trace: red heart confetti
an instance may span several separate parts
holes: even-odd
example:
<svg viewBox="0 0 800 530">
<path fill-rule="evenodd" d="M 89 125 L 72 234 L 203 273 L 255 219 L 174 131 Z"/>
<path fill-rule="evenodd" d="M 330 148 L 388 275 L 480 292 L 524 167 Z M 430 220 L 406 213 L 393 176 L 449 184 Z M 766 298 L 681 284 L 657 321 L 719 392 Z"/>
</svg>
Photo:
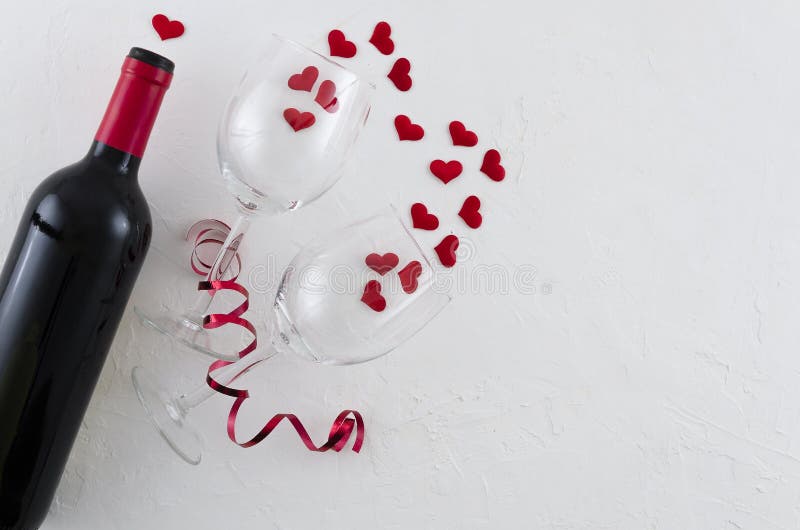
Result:
<svg viewBox="0 0 800 530">
<path fill-rule="evenodd" d="M 386 307 L 386 300 L 381 293 L 381 284 L 376 280 L 370 280 L 366 285 L 360 300 L 373 310 L 377 312 L 383 311 Z"/>
<path fill-rule="evenodd" d="M 410 73 L 411 65 L 409 60 L 405 58 L 399 58 L 394 64 L 387 77 L 393 82 L 397 89 L 404 92 L 409 90 L 412 85 L 412 79 L 409 74 Z"/>
<path fill-rule="evenodd" d="M 315 100 L 323 109 L 329 113 L 335 113 L 338 109 L 338 100 L 335 96 L 336 92 L 336 86 L 334 82 L 329 80 L 326 80 L 321 83 Z"/>
<path fill-rule="evenodd" d="M 395 46 L 393 41 L 390 37 L 391 33 L 391 27 L 386 21 L 380 21 L 375 27 L 372 35 L 369 41 L 372 44 L 384 55 L 390 55 L 393 53 Z"/>
<path fill-rule="evenodd" d="M 317 80 L 319 73 L 318 69 L 314 66 L 308 66 L 300 73 L 290 76 L 288 83 L 289 88 L 294 90 L 310 92 Z"/>
<path fill-rule="evenodd" d="M 477 196 L 471 195 L 464 202 L 461 209 L 458 214 L 470 228 L 475 229 L 481 226 L 483 218 L 479 210 L 481 206 L 480 200 Z"/>
<path fill-rule="evenodd" d="M 443 160 L 436 160 L 432 161 L 429 167 L 432 174 L 441 180 L 444 184 L 448 184 L 452 180 L 458 177 L 463 172 L 463 166 L 459 161 L 453 160 L 445 163 Z"/>
<path fill-rule="evenodd" d="M 445 237 L 434 249 L 437 254 L 442 265 L 449 268 L 454 266 L 456 262 L 456 251 L 459 246 L 459 239 L 454 235 L 450 234 Z"/>
<path fill-rule="evenodd" d="M 400 114 L 395 118 L 394 123 L 400 141 L 418 141 L 424 137 L 424 130 L 422 126 L 413 123 L 408 116 Z"/>
<path fill-rule="evenodd" d="M 410 294 L 416 291 L 418 287 L 418 279 L 422 272 L 422 266 L 420 262 L 415 260 L 410 262 L 402 269 L 398 273 L 402 288 L 405 293 Z"/>
<path fill-rule="evenodd" d="M 292 127 L 295 132 L 311 127 L 315 122 L 315 117 L 313 113 L 309 112 L 301 112 L 294 108 L 286 108 L 283 113 L 284 118 L 288 124 Z"/>
<path fill-rule="evenodd" d="M 439 226 L 439 220 L 437 216 L 431 213 L 429 213 L 427 207 L 422 203 L 416 203 L 412 205 L 411 210 L 412 224 L 414 228 L 425 230 L 436 230 Z"/>
<path fill-rule="evenodd" d="M 357 51 L 356 45 L 351 41 L 347 40 L 343 32 L 337 29 L 334 29 L 328 35 L 328 41 L 330 49 L 330 55 L 346 58 L 351 58 L 355 56 Z"/>
<path fill-rule="evenodd" d="M 498 182 L 503 180 L 505 177 L 505 168 L 500 164 L 501 160 L 501 154 L 495 149 L 490 149 L 485 153 L 482 165 L 480 171 L 487 175 L 491 179 Z"/>
<path fill-rule="evenodd" d="M 400 261 L 396 254 L 390 252 L 382 255 L 375 253 L 371 253 L 366 257 L 365 262 L 368 267 L 381 275 L 384 275 L 396 267 Z"/>
<path fill-rule="evenodd" d="M 179 37 L 184 33 L 185 29 L 183 24 L 177 20 L 171 20 L 166 16 L 162 14 L 155 14 L 151 21 L 153 28 L 155 29 L 162 41 Z"/>
<path fill-rule="evenodd" d="M 453 146 L 461 146 L 472 147 L 478 144 L 478 135 L 472 131 L 466 129 L 465 125 L 459 121 L 452 121 L 449 126 L 449 130 L 452 140 Z"/>
</svg>

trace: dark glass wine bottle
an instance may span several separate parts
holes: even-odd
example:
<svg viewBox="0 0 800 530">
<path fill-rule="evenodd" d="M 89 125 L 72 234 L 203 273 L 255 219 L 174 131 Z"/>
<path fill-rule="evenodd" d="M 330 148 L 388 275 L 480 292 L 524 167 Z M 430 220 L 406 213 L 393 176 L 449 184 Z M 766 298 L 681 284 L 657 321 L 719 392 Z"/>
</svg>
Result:
<svg viewBox="0 0 800 530">
<path fill-rule="evenodd" d="M 133 48 L 123 63 L 122 72 L 90 150 L 84 159 L 51 175 L 37 187 L 27 205 L 0 275 L 0 530 L 34 530 L 40 526 L 47 513 L 83 417 L 147 251 L 152 229 L 148 205 L 137 181 L 137 170 L 163 97 L 170 84 L 174 65 L 171 61 L 145 49 Z"/>
</svg>

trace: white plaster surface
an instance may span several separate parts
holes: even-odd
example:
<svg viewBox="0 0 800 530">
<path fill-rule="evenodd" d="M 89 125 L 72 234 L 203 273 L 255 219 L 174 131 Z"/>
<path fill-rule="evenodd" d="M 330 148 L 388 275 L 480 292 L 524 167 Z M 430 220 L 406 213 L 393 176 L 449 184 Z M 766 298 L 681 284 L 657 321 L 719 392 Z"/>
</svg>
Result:
<svg viewBox="0 0 800 530">
<path fill-rule="evenodd" d="M 178 66 L 140 174 L 157 221 L 154 249 L 134 295 L 136 303 L 190 301 L 193 278 L 183 270 L 185 248 L 174 247 L 182 230 L 197 218 L 233 216 L 215 169 L 215 123 L 232 88 L 269 33 L 280 32 L 322 50 L 330 28 L 342 27 L 363 49 L 355 65 L 376 78 L 377 98 L 364 140 L 344 179 L 324 198 L 299 212 L 259 221 L 248 238 L 246 260 L 280 269 L 319 229 L 355 219 L 388 202 L 405 206 L 423 197 L 435 211 L 454 210 L 471 191 L 484 198 L 484 227 L 468 235 L 466 271 L 493 264 L 506 271 L 536 271 L 505 293 L 469 285 L 434 323 L 391 355 L 366 365 L 329 369 L 289 358 L 276 359 L 247 375 L 254 397 L 243 417 L 246 429 L 276 412 L 297 412 L 320 442 L 341 408 L 362 410 L 369 428 L 363 453 L 310 454 L 286 425 L 255 449 L 232 446 L 223 431 L 228 400 L 216 399 L 193 412 L 192 419 L 206 434 L 203 465 L 193 468 L 176 459 L 146 421 L 128 379 L 137 363 L 160 371 L 176 390 L 202 382 L 206 361 L 173 348 L 140 327 L 129 309 L 115 342 L 44 529 L 313 529 L 784 530 L 800 528 L 800 283 L 794 276 L 800 268 L 800 68 L 800 5 L 795 1 L 447 1 L 116 1 L 4 0 L 0 13 L 0 227 L 0 258 L 8 251 L 11 233 L 29 193 L 46 174 L 82 156 L 92 137 L 128 46 L 147 46 L 174 59 Z M 481 135 L 481 147 L 500 146 L 510 173 L 504 184 L 493 184 L 474 171 L 444 188 L 424 170 L 431 158 L 458 158 L 474 166 L 481 153 L 449 147 L 446 123 L 460 118 Z M 380 19 L 392 22 L 399 55 L 412 59 L 415 88 L 401 95 L 382 76 L 391 64 L 365 42 Z M 185 21 L 186 36 L 161 44 L 148 22 L 157 11 Z M 391 120 L 403 111 L 428 129 L 423 143 L 398 143 Z M 466 233 L 456 217 L 443 215 L 444 228 Z"/>
</svg>

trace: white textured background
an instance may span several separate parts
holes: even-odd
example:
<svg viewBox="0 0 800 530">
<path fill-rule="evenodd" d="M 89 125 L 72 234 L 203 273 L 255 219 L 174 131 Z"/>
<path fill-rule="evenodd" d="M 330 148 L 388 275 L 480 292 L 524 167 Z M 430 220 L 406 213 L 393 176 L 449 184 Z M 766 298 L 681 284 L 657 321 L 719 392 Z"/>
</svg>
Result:
<svg viewBox="0 0 800 530">
<path fill-rule="evenodd" d="M 215 122 L 241 72 L 273 30 L 324 50 L 324 34 L 338 25 L 362 47 L 356 67 L 375 77 L 379 90 L 367 135 L 348 174 L 327 196 L 301 212 L 260 221 L 248 241 L 249 264 L 270 261 L 279 270 L 318 229 L 359 217 L 390 201 L 403 207 L 422 197 L 441 214 L 473 191 L 484 199 L 485 226 L 470 235 L 471 258 L 462 270 L 496 264 L 508 271 L 535 269 L 534 281 L 504 294 L 471 287 L 417 337 L 386 358 L 355 368 L 321 368 L 294 359 L 276 359 L 248 376 L 255 397 L 245 421 L 290 411 L 297 412 L 320 441 L 340 408 L 357 407 L 368 419 L 368 438 L 362 454 L 311 454 L 285 426 L 257 448 L 242 450 L 229 443 L 222 428 L 229 400 L 218 398 L 193 412 L 193 422 L 206 433 L 206 460 L 195 469 L 174 458 L 145 420 L 128 380 L 136 363 L 159 370 L 176 390 L 203 381 L 204 360 L 160 342 L 127 313 L 76 444 L 45 529 L 467 529 L 471 528 L 767 530 L 800 528 L 800 367 L 798 318 L 800 253 L 800 67 L 800 5 L 795 1 L 605 1 L 384 2 L 351 0 L 291 2 L 267 0 L 124 2 L 29 0 L 0 7 L 0 196 L 0 258 L 29 193 L 46 174 L 82 156 L 92 137 L 128 46 L 147 46 L 176 60 L 177 70 L 140 173 L 157 221 L 156 245 L 133 299 L 144 304 L 179 298 L 194 279 L 183 270 L 183 250 L 172 246 L 188 223 L 204 216 L 231 218 L 215 168 Z M 498 185 L 473 172 L 444 188 L 424 171 L 430 158 L 457 157 L 473 165 L 481 153 L 450 148 L 445 125 L 460 118 L 481 135 L 481 147 L 500 146 L 511 174 Z M 412 59 L 415 89 L 401 95 L 382 76 L 391 64 L 365 43 L 375 21 L 392 22 L 399 55 Z M 397 143 L 390 120 L 401 111 L 427 126 L 427 138 L 419 144 Z M 148 22 L 157 11 L 185 21 L 186 36 L 161 44 Z M 457 219 L 441 215 L 446 226 L 464 232 Z"/>
</svg>

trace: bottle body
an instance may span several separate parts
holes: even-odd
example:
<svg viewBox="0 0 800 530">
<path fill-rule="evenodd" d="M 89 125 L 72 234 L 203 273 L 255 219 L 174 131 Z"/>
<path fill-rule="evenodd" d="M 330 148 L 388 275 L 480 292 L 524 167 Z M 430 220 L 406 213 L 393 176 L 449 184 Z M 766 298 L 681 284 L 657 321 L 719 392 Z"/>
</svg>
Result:
<svg viewBox="0 0 800 530">
<path fill-rule="evenodd" d="M 90 155 L 83 160 L 52 175 L 37 188 L 28 204 L 0 278 L 0 422 L 0 528 L 16 528 L 20 520 L 38 527 L 46 514 L 79 427 L 147 251 L 152 230 L 148 206 L 134 176 L 118 174 L 105 159 Z M 114 148 L 96 146 L 93 150 Z"/>
<path fill-rule="evenodd" d="M 0 276 L 0 530 L 35 530 L 44 520 L 117 329 L 147 253 L 152 229 L 149 209 L 137 179 L 140 156 L 96 140 L 85 158 L 49 176 L 36 189 L 28 202 Z M 113 99 L 111 105 L 122 109 L 112 114 L 135 114 L 136 110 Z M 101 130 L 119 133 L 108 113 Z M 124 84 L 125 67 L 116 91 Z"/>
</svg>

